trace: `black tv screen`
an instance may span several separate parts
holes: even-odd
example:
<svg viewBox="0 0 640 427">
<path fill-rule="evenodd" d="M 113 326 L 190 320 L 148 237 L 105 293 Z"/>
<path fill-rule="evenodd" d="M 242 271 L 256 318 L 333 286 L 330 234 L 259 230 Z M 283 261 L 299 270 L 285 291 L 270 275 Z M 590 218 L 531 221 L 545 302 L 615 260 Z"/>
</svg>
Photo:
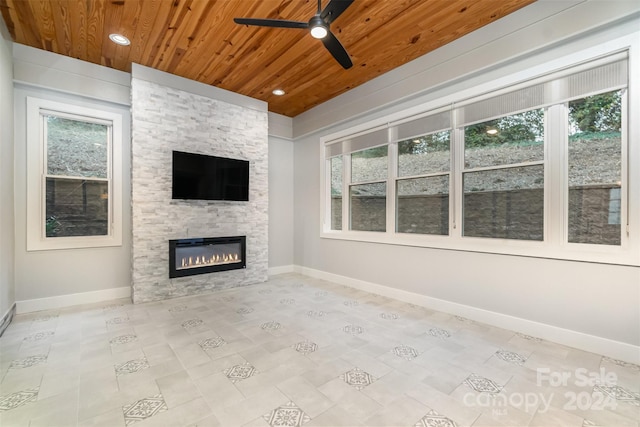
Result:
<svg viewBox="0 0 640 427">
<path fill-rule="evenodd" d="M 173 151 L 172 199 L 213 200 L 242 201 L 249 201 L 249 161 L 204 155 L 177 151 Z"/>
</svg>

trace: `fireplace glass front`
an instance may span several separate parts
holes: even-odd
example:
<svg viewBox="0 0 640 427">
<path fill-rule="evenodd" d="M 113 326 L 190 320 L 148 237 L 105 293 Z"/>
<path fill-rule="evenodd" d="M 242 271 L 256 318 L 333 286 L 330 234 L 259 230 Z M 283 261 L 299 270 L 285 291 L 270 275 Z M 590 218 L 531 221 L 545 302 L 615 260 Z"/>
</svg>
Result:
<svg viewBox="0 0 640 427">
<path fill-rule="evenodd" d="M 223 271 L 246 268 L 246 236 L 236 236 L 234 237 L 199 238 L 169 240 L 169 278 L 181 277 Z"/>
</svg>

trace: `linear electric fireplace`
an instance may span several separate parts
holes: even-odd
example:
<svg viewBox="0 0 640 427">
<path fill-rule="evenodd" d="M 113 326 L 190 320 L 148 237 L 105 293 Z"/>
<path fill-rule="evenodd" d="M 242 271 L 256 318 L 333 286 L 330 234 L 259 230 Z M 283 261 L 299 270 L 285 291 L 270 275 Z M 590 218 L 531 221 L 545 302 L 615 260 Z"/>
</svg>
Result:
<svg viewBox="0 0 640 427">
<path fill-rule="evenodd" d="M 236 236 L 234 237 L 197 238 L 169 240 L 169 277 L 174 278 L 223 271 L 246 268 L 246 236 Z"/>
</svg>

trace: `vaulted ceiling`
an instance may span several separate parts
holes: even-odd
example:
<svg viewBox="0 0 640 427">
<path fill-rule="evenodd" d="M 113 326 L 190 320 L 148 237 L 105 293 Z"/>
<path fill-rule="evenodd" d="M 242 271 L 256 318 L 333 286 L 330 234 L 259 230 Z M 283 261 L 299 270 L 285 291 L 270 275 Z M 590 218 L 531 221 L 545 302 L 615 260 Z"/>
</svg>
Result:
<svg viewBox="0 0 640 427">
<path fill-rule="evenodd" d="M 234 24 L 233 17 L 282 19 L 306 22 L 317 12 L 317 0 L 0 0 L 2 16 L 15 42 L 129 72 L 133 62 L 266 101 L 270 111 L 292 117 L 513 12 L 536 0 L 355 0 L 331 25 L 331 29 L 348 52 L 354 65 L 345 71 L 333 58 L 320 41 L 315 39 L 305 29 L 265 28 Z M 131 46 L 119 46 L 108 40 L 111 33 L 121 33 L 131 40 Z M 283 96 L 272 95 L 272 89 L 281 88 L 287 93 Z M 329 0 L 322 0 L 322 7 L 326 6 Z"/>
</svg>

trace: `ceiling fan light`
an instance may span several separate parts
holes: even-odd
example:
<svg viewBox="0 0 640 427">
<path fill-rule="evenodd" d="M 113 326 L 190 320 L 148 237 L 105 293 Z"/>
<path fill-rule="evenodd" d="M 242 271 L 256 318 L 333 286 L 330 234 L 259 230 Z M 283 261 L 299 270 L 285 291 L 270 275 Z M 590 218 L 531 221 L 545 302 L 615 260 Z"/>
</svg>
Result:
<svg viewBox="0 0 640 427">
<path fill-rule="evenodd" d="M 327 36 L 328 32 L 326 28 L 322 25 L 318 25 L 311 28 L 311 36 L 317 39 L 322 39 Z"/>
</svg>

